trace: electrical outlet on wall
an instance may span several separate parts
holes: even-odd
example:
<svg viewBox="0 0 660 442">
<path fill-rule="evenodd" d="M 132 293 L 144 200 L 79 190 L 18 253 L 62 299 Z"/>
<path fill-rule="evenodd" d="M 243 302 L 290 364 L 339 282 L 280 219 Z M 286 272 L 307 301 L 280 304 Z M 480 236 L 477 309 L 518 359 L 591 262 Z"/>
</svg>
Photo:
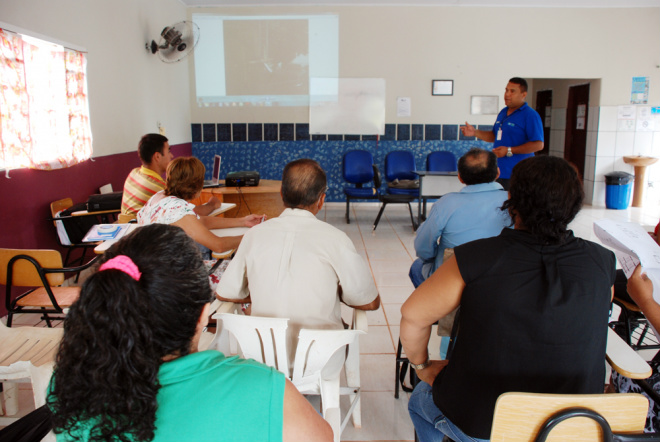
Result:
<svg viewBox="0 0 660 442">
<path fill-rule="evenodd" d="M 159 134 L 164 136 L 166 135 L 166 131 L 164 126 L 162 125 L 160 121 L 157 121 L 157 125 L 159 132 Z"/>
</svg>

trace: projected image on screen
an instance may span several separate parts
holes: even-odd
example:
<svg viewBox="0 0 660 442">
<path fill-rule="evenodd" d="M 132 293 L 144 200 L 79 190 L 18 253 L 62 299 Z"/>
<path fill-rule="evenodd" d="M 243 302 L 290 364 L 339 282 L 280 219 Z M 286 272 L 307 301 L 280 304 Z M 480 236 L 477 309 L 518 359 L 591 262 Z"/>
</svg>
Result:
<svg viewBox="0 0 660 442">
<path fill-rule="evenodd" d="M 248 105 L 263 106 L 309 106 L 310 88 L 310 79 L 314 77 L 338 77 L 338 17 L 333 15 L 315 16 L 238 17 L 201 14 L 193 14 L 193 19 L 200 28 L 200 40 L 194 53 L 195 81 L 197 101 L 199 107 Z"/>
<path fill-rule="evenodd" d="M 307 39 L 308 31 L 307 20 L 285 20 L 251 21 L 229 22 L 224 26 L 225 44 L 226 87 L 228 95 L 307 95 L 309 90 L 308 47 Z"/>
</svg>

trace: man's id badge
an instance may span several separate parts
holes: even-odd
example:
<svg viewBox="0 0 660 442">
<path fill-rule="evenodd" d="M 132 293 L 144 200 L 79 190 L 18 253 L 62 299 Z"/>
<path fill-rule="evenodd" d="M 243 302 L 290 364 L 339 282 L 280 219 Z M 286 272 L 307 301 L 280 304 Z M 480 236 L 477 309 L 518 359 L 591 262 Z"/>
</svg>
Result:
<svg viewBox="0 0 660 442">
<path fill-rule="evenodd" d="M 497 132 L 497 140 L 500 141 L 502 140 L 502 131 L 501 126 L 500 128 Z"/>
</svg>

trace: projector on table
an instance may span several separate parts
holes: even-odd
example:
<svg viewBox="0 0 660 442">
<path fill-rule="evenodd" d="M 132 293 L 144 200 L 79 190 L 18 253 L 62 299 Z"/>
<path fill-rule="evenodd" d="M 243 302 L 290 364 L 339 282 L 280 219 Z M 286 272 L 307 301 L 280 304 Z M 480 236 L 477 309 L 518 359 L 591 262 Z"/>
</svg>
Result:
<svg viewBox="0 0 660 442">
<path fill-rule="evenodd" d="M 247 187 L 258 186 L 260 180 L 260 176 L 259 172 L 255 171 L 241 171 L 239 172 L 231 172 L 226 175 L 225 182 L 225 187 Z"/>
</svg>

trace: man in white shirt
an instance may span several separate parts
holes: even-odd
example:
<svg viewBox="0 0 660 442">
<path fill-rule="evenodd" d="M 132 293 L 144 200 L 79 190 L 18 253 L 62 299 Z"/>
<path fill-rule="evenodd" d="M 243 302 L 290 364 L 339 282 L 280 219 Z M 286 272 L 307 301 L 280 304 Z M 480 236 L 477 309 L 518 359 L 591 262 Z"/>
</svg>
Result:
<svg viewBox="0 0 660 442">
<path fill-rule="evenodd" d="M 325 329 L 342 329 L 340 301 L 354 308 L 366 310 L 376 310 L 381 303 L 369 268 L 364 260 L 356 251 L 352 242 L 345 233 L 315 217 L 324 204 L 327 187 L 326 174 L 317 162 L 309 159 L 300 159 L 286 165 L 283 174 L 281 194 L 286 208 L 280 216 L 253 227 L 245 234 L 234 258 L 223 275 L 216 290 L 216 295 L 221 301 L 252 302 L 252 314 L 256 316 L 289 318 L 288 337 L 288 349 L 294 350 L 300 328 Z"/>
</svg>

